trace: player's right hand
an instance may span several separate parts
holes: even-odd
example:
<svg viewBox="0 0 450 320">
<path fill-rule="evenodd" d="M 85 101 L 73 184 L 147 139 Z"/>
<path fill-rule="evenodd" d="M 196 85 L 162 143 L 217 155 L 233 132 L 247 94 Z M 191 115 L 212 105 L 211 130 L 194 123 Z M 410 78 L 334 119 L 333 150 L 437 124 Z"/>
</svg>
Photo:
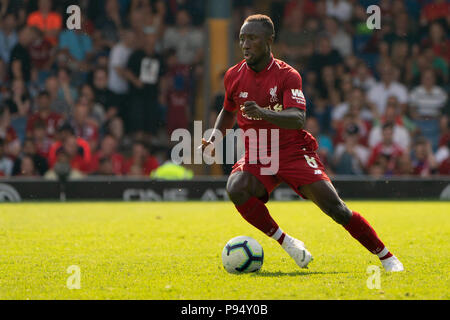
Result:
<svg viewBox="0 0 450 320">
<path fill-rule="evenodd" d="M 210 141 L 205 140 L 207 139 L 202 138 L 202 145 L 200 146 L 203 152 L 207 146 L 211 144 L 212 144 L 213 147 L 212 148 L 210 156 L 213 157 L 215 156 L 215 151 L 214 144 Z"/>
</svg>

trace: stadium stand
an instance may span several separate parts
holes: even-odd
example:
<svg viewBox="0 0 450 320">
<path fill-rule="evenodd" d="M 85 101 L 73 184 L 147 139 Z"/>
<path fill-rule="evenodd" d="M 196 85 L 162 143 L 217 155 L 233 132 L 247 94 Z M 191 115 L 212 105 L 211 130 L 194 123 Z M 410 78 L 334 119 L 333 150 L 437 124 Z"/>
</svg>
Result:
<svg viewBox="0 0 450 320">
<path fill-rule="evenodd" d="M 207 58 L 204 46 L 206 32 L 204 0 L 166 1 L 159 0 L 37 1 L 0 1 L 0 176 L 53 177 L 55 163 L 68 162 L 79 178 L 90 175 L 147 176 L 165 162 L 171 134 L 176 128 L 191 128 L 194 119 L 205 120 L 211 125 L 213 116 L 205 119 L 195 111 L 196 96 L 204 81 L 203 61 Z M 319 152 L 330 176 L 341 174 L 381 177 L 413 175 L 423 177 L 450 174 L 449 66 L 450 62 L 450 3 L 444 0 L 382 0 L 369 2 L 381 6 L 381 29 L 370 30 L 366 25 L 368 0 L 275 0 L 271 1 L 233 1 L 233 37 L 247 14 L 264 12 L 273 18 L 277 32 L 274 55 L 295 67 L 303 77 L 303 88 L 307 100 L 309 121 L 306 128 L 319 140 Z M 82 14 L 81 30 L 66 30 L 67 4 L 79 4 Z M 212 92 L 213 101 L 208 102 L 210 114 L 218 114 L 223 93 Z M 234 61 L 238 62 L 242 57 L 236 53 Z"/>
</svg>

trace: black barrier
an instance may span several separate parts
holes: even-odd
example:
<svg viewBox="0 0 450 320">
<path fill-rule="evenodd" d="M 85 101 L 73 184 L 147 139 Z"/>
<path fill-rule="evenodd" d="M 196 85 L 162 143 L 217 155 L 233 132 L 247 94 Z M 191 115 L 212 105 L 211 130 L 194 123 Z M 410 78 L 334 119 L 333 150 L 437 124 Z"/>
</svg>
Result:
<svg viewBox="0 0 450 320">
<path fill-rule="evenodd" d="M 228 200 L 225 188 L 226 184 L 226 178 L 198 178 L 194 180 L 180 181 L 158 181 L 146 179 L 111 178 L 90 178 L 77 181 L 68 181 L 63 189 L 59 182 L 36 179 L 31 180 L 21 179 L 0 180 L 0 201 L 20 201 L 99 200 L 150 201 L 183 201 L 190 200 L 213 201 Z M 435 179 L 417 179 L 395 178 L 384 180 L 366 178 L 340 177 L 333 179 L 333 183 L 341 197 L 345 199 L 373 199 L 418 200 L 450 200 L 450 177 Z M 286 185 L 282 184 L 270 194 L 272 200 L 286 201 L 299 199 L 295 192 Z"/>
</svg>

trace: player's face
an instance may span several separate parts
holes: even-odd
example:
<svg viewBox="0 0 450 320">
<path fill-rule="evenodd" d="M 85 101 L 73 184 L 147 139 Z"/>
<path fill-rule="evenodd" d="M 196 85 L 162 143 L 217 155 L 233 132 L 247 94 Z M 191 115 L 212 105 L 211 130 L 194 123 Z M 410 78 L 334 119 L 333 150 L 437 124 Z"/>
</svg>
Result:
<svg viewBox="0 0 450 320">
<path fill-rule="evenodd" d="M 256 65 L 268 54 L 270 54 L 270 38 L 261 23 L 257 22 L 246 22 L 241 28 L 240 32 L 239 39 L 240 46 L 247 64 L 250 66 Z"/>
</svg>

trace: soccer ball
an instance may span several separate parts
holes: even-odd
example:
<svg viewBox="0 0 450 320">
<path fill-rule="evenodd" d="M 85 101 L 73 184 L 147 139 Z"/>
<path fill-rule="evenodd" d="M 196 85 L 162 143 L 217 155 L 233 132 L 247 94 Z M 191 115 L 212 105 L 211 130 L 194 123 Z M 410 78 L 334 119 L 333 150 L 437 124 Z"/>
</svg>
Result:
<svg viewBox="0 0 450 320">
<path fill-rule="evenodd" d="M 255 272 L 261 269 L 263 262 L 264 255 L 262 246 L 253 238 L 246 236 L 238 236 L 228 241 L 222 252 L 222 260 L 225 270 L 234 274 Z"/>
</svg>

